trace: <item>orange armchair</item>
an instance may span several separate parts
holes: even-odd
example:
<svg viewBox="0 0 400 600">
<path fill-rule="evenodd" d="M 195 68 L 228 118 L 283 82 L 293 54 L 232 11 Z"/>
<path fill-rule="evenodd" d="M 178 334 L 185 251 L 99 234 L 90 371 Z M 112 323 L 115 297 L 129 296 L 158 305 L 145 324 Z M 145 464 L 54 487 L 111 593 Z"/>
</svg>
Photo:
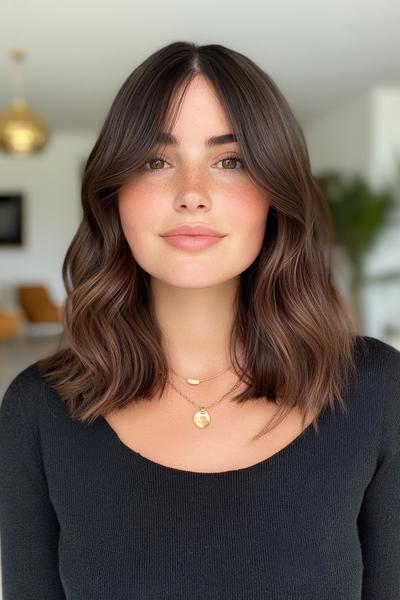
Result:
<svg viewBox="0 0 400 600">
<path fill-rule="evenodd" d="M 18 331 L 22 321 L 22 316 L 18 312 L 0 308 L 0 342 L 6 339 L 14 334 Z"/>
<path fill-rule="evenodd" d="M 17 289 L 17 295 L 19 303 L 28 321 L 35 323 L 60 322 L 62 315 L 62 308 L 54 303 L 49 294 L 45 286 L 19 286 Z"/>
</svg>

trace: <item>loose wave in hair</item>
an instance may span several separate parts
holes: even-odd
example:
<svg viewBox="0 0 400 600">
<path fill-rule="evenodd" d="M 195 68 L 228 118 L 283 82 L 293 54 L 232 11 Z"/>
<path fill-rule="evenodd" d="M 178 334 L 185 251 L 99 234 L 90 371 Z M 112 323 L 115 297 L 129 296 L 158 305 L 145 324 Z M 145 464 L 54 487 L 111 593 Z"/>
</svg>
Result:
<svg viewBox="0 0 400 600">
<path fill-rule="evenodd" d="M 236 134 L 249 177 L 264 190 L 270 203 L 262 247 L 256 259 L 240 276 L 230 346 L 230 358 L 236 373 L 245 386 L 232 400 L 239 403 L 262 396 L 280 406 L 277 414 L 253 440 L 266 434 L 279 424 L 294 407 L 300 409 L 305 424 L 308 414 L 316 415 L 312 423 L 318 433 L 318 415 L 329 406 L 334 410 L 336 402 L 346 412 L 344 388 L 357 373 L 354 351 L 358 339 L 354 323 L 332 280 L 332 252 L 333 227 L 328 204 L 311 173 L 308 153 L 302 131 L 286 100 L 272 79 L 250 59 L 238 52 L 218 44 L 202 45 L 177 41 L 153 53 L 130 74 L 116 95 L 85 166 L 81 192 L 83 216 L 64 258 L 62 274 L 67 295 L 62 316 L 66 346 L 38 362 L 40 373 L 67 405 L 72 418 L 87 423 L 103 418 L 109 411 L 126 406 L 131 402 L 161 396 L 168 381 L 169 369 L 161 344 L 161 334 L 151 302 L 149 275 L 136 263 L 123 233 L 118 208 L 118 190 L 148 159 L 162 132 L 171 130 L 187 87 L 194 77 L 201 74 L 212 84 Z M 237 360 L 237 341 L 244 350 L 242 361 Z M 176 112 L 171 112 L 177 97 Z"/>
</svg>

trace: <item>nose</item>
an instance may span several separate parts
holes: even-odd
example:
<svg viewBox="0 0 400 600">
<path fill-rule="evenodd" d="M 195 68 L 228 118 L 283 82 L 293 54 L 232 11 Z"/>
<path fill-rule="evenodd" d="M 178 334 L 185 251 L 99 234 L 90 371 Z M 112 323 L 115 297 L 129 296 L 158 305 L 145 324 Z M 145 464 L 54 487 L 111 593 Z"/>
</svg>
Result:
<svg viewBox="0 0 400 600">
<path fill-rule="evenodd" d="M 189 210 L 208 209 L 210 205 L 210 201 L 205 180 L 205 174 L 201 173 L 201 169 L 196 169 L 192 168 L 189 172 L 185 173 L 182 178 L 182 183 L 176 197 L 176 208 L 185 208 Z"/>
<path fill-rule="evenodd" d="M 200 194 L 196 192 L 189 192 L 179 196 L 177 203 L 177 209 L 184 208 L 191 210 L 197 210 L 198 208 L 205 209 L 209 208 L 209 203 L 205 196 Z"/>
</svg>

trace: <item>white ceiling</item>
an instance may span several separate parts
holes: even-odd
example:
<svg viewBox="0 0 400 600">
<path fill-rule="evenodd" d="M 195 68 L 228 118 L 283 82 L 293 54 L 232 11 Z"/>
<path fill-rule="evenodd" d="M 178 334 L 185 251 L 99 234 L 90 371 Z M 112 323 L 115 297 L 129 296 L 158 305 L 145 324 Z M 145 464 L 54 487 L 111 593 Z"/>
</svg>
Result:
<svg viewBox="0 0 400 600">
<path fill-rule="evenodd" d="M 0 110 L 10 102 L 12 85 L 10 51 L 20 47 L 29 53 L 24 68 L 26 96 L 32 107 L 43 116 L 52 129 L 98 131 L 116 93 L 130 72 L 153 51 L 173 41 L 188 41 L 200 44 L 219 43 L 243 53 L 260 65 L 275 81 L 286 96 L 299 120 L 303 125 L 325 111 L 377 85 L 400 85 L 400 0 L 383 0 L 372 2 L 360 0 L 282 0 L 275 2 L 251 0 L 140 0 L 4 0 L 0 0 Z"/>
</svg>

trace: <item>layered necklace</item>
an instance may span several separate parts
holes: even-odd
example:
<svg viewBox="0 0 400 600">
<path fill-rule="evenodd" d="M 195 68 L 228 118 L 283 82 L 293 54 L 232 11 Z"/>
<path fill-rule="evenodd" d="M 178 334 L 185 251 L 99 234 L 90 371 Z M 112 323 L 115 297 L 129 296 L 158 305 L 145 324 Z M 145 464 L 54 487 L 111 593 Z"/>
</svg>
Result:
<svg viewBox="0 0 400 600">
<path fill-rule="evenodd" d="M 208 406 L 200 405 L 184 394 L 169 380 L 169 383 L 174 390 L 182 397 L 187 400 L 198 409 L 193 415 L 192 419 L 195 426 L 199 428 L 204 428 L 210 424 L 211 420 L 208 410 L 221 402 L 226 397 L 239 387 L 241 381 L 239 381 L 226 393 L 218 400 Z M 170 370 L 183 381 L 192 386 L 197 386 L 204 382 L 214 379 L 229 370 L 229 366 L 227 369 L 211 377 L 202 379 L 190 378 L 184 378 L 180 376 L 172 369 Z"/>
</svg>

